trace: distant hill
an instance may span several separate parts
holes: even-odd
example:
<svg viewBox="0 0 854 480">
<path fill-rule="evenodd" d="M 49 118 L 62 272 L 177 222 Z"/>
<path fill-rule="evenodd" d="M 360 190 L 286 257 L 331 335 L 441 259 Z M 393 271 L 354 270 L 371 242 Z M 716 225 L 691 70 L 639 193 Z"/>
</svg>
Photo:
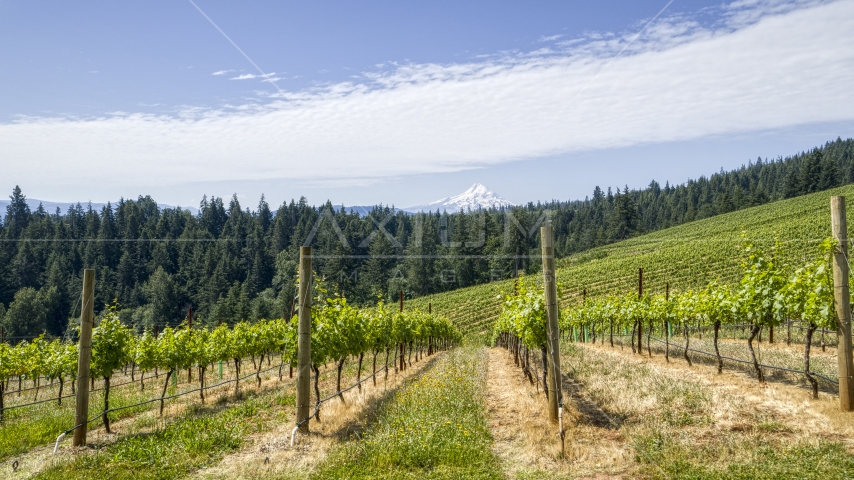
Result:
<svg viewBox="0 0 854 480">
<path fill-rule="evenodd" d="M 363 217 L 368 215 L 376 206 L 351 206 L 349 207 L 344 207 L 348 213 L 356 213 Z"/>
<path fill-rule="evenodd" d="M 40 203 L 46 211 L 51 214 L 55 213 L 58 207 L 64 216 L 72 205 L 79 203 L 85 208 L 91 203 L 87 201 L 75 202 L 54 202 L 30 198 L 26 201 L 32 212 L 36 211 Z M 10 203 L 9 199 L 0 199 L 0 216 L 4 215 L 7 207 Z M 100 211 L 107 203 L 98 203 L 92 202 L 91 205 L 94 210 Z M 180 207 L 184 210 L 190 211 L 194 215 L 198 214 L 198 208 L 192 207 Z M 177 208 L 167 204 L 157 204 L 161 209 L 172 208 Z M 114 208 L 118 202 L 110 202 Z"/>
</svg>

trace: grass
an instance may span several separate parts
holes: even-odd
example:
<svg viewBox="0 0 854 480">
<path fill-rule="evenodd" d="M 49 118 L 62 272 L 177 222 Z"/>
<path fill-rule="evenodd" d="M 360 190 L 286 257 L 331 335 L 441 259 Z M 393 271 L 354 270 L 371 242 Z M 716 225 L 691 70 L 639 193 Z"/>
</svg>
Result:
<svg viewBox="0 0 854 480">
<path fill-rule="evenodd" d="M 65 399 L 61 408 L 53 401 L 9 411 L 0 429 L 0 461 L 27 451 L 35 447 L 53 442 L 60 433 L 74 425 L 74 398 Z M 152 394 L 153 388 L 144 393 L 132 387 L 111 391 L 110 408 L 118 408 L 147 400 Z M 156 403 L 129 408 L 109 414 L 112 422 L 132 416 L 155 407 Z M 103 408 L 102 395 L 94 395 L 90 397 L 89 410 L 89 418 L 95 417 Z M 90 424 L 90 430 L 102 424 L 100 418 Z"/>
<path fill-rule="evenodd" d="M 275 423 L 291 420 L 283 418 L 284 412 L 274 407 L 281 405 L 293 405 L 294 399 L 292 394 L 284 396 L 275 392 L 256 396 L 251 393 L 237 405 L 225 408 L 213 406 L 204 407 L 195 405 L 185 412 L 173 423 L 153 433 L 128 436 L 96 453 L 79 456 L 69 463 L 56 465 L 45 470 L 35 477 L 39 479 L 115 479 L 154 480 L 180 478 L 198 469 L 215 463 L 225 454 L 240 448 L 247 434 L 264 430 Z"/>
<path fill-rule="evenodd" d="M 327 458 L 312 478 L 320 479 L 416 478 L 420 479 L 503 478 L 498 460 L 491 450 L 492 438 L 485 418 L 484 391 L 486 353 L 481 346 L 465 346 L 447 353 L 430 369 L 407 384 L 380 409 L 376 421 L 362 434 L 343 444 Z"/>
<path fill-rule="evenodd" d="M 659 479 L 801 479 L 854 478 L 854 458 L 841 444 L 822 440 L 811 442 L 807 441 L 789 442 L 770 441 L 761 435 L 755 435 L 734 441 L 724 441 L 696 448 L 660 434 L 637 436 L 633 441 L 641 466 L 638 473 L 648 478 Z"/>
<path fill-rule="evenodd" d="M 592 400 L 603 408 L 617 426 L 657 423 L 673 427 L 708 424 L 712 421 L 711 400 L 714 393 L 707 387 L 695 382 L 662 374 L 656 371 L 652 367 L 627 360 L 616 361 L 593 350 L 565 342 L 561 345 L 562 369 L 567 376 L 581 381 Z"/>
<path fill-rule="evenodd" d="M 623 467 L 632 476 L 657 479 L 778 478 L 854 478 L 854 457 L 840 440 L 839 434 L 831 431 L 817 431 L 802 414 L 785 407 L 778 410 L 766 403 L 746 401 L 745 397 L 757 394 L 725 385 L 707 384 L 636 358 L 626 358 L 618 352 L 605 351 L 608 347 L 594 348 L 565 342 L 562 347 L 562 367 L 567 376 L 583 385 L 585 393 L 613 420 L 635 457 Z M 587 448 L 594 449 L 598 447 L 595 443 Z"/>
<path fill-rule="evenodd" d="M 4 420 L 0 427 L 0 461 L 28 451 L 36 447 L 51 443 L 56 439 L 58 435 L 74 425 L 74 397 L 63 399 L 63 404 L 59 406 L 53 401 L 27 407 L 17 408 L 6 411 Z M 136 383 L 127 383 L 117 388 L 111 389 L 110 400 L 111 409 L 120 408 L 160 397 L 164 377 L 162 371 L 159 379 L 149 375 L 145 380 L 145 392 L 139 390 L 138 372 Z M 156 411 L 159 407 L 159 402 L 153 402 L 110 413 L 111 423 L 136 416 L 143 412 Z M 194 375 L 192 382 L 186 382 L 185 372 L 181 371 L 177 389 L 171 381 L 167 390 L 167 395 L 198 388 L 198 378 Z M 103 392 L 97 392 L 90 396 L 89 411 L 89 419 L 94 418 L 103 409 Z M 233 390 L 233 383 L 206 391 L 206 396 L 211 397 Z M 209 386 L 221 381 L 215 371 L 207 374 L 206 378 Z M 199 401 L 198 392 L 181 397 L 182 401 L 191 403 Z M 91 431 L 103 426 L 102 419 L 98 418 L 88 425 Z M 242 389 L 247 385 L 255 387 L 255 378 L 249 378 L 240 383 Z M 167 409 L 176 404 L 176 399 L 166 400 Z M 44 399 L 50 388 L 54 387 L 45 386 L 40 398 Z M 232 372 L 226 363 L 225 378 L 234 378 L 227 375 Z M 122 374 L 117 382 L 125 382 L 129 379 Z M 278 374 L 274 371 L 261 375 L 263 377 Z M 11 392 L 6 397 L 17 398 L 16 392 Z M 66 384 L 65 394 L 70 393 L 70 387 Z"/>
<path fill-rule="evenodd" d="M 183 478 L 220 465 L 223 457 L 235 453 L 256 441 L 256 433 L 267 434 L 284 426 L 289 434 L 293 419 L 294 394 L 285 395 L 280 384 L 262 386 L 262 391 L 243 390 L 236 397 L 228 394 L 209 398 L 207 406 L 198 405 L 195 397 L 187 398 L 177 409 L 178 413 L 161 417 L 156 416 L 156 406 L 122 423 L 121 435 L 108 438 L 106 442 L 99 442 L 96 434 L 93 450 L 68 454 L 47 460 L 48 465 L 37 478 L 127 478 L 160 479 Z M 321 372 L 321 390 L 326 393 L 335 387 L 335 364 Z M 325 414 L 342 410 L 334 400 L 321 411 Z M 349 376 L 341 382 L 351 382 L 350 374 L 355 372 L 355 363 L 344 370 Z M 292 392 L 291 383 L 286 380 L 285 389 Z M 42 463 L 33 457 L 28 459 L 29 463 Z M 271 386 L 280 394 L 269 392 Z M 93 476 L 87 476 L 90 471 L 98 472 Z M 256 382 L 248 382 L 252 389 Z M 230 393 L 234 387 L 226 385 Z M 324 426 L 331 425 L 328 418 Z"/>
</svg>

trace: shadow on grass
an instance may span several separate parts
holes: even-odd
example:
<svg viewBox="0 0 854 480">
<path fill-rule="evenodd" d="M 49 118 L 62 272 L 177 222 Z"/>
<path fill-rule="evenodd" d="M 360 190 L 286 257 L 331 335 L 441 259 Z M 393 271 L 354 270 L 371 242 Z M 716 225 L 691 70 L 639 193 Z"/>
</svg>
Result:
<svg viewBox="0 0 854 480">
<path fill-rule="evenodd" d="M 347 441 L 353 438 L 360 438 L 375 422 L 382 413 L 383 407 L 393 400 L 395 394 L 411 382 L 421 377 L 432 368 L 437 360 L 442 357 L 445 352 L 444 351 L 434 355 L 421 365 L 417 365 L 418 372 L 406 378 L 396 386 L 387 389 L 380 395 L 375 396 L 366 400 L 362 408 L 354 418 L 341 424 L 338 428 L 329 433 L 311 432 L 311 436 L 318 436 L 324 438 L 332 438 L 339 441 Z M 339 400 L 333 398 L 329 401 L 334 402 Z M 380 380 L 377 383 L 379 389 Z M 323 412 L 321 406 L 321 418 Z M 422 359 L 419 363 L 424 362 Z"/>
</svg>

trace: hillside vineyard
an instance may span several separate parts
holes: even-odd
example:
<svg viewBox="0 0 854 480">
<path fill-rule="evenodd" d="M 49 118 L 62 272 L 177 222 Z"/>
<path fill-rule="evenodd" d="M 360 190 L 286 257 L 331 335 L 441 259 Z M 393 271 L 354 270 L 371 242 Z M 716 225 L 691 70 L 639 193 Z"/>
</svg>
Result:
<svg viewBox="0 0 854 480">
<path fill-rule="evenodd" d="M 556 254 L 573 262 L 608 254 L 608 249 L 589 249 L 654 231 L 854 181 L 854 139 L 831 141 L 821 148 L 784 159 L 761 160 L 731 172 L 715 174 L 677 186 L 651 184 L 643 190 L 596 188 L 591 198 L 579 201 L 530 204 L 509 209 L 451 214 L 407 214 L 386 206 L 375 207 L 368 219 L 329 204 L 312 207 L 303 198 L 272 209 L 262 198 L 254 212 L 244 208 L 235 197 L 226 205 L 222 198 L 204 198 L 197 216 L 178 209 L 160 209 L 150 196 L 120 202 L 97 211 L 78 205 L 65 212 L 30 211 L 20 188 L 13 192 L 0 231 L 0 313 L 8 340 L 21 341 L 45 332 L 55 337 L 65 334 L 69 318 L 79 314 L 78 300 L 83 266 L 97 269 L 96 312 L 118 299 L 121 319 L 138 330 L 178 324 L 192 306 L 203 324 L 211 326 L 287 316 L 293 296 L 299 245 L 311 244 L 316 249 L 315 268 L 328 284 L 355 304 L 375 304 L 378 295 L 388 301 L 403 290 L 408 299 L 537 272 L 539 263 L 536 228 L 548 219 L 554 227 Z M 689 253 L 707 250 L 710 262 L 725 257 L 706 235 L 698 235 Z M 673 259 L 629 258 L 634 263 L 648 263 L 647 267 L 685 271 L 675 264 L 684 258 L 677 254 Z M 615 279 L 592 281 L 592 290 Z M 751 220 L 744 216 L 740 228 Z"/>
</svg>

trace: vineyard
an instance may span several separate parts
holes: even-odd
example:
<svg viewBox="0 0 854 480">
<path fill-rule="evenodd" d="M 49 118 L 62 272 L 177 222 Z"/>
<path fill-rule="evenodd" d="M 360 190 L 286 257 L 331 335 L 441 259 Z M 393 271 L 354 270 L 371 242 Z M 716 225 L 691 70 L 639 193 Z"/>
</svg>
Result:
<svg viewBox="0 0 854 480">
<path fill-rule="evenodd" d="M 854 428 L 849 416 L 838 412 L 837 344 L 831 254 L 839 247 L 830 237 L 828 191 L 700 221 L 558 260 L 561 434 L 546 412 L 549 378 L 547 311 L 542 276 L 522 277 L 402 302 L 360 308 L 325 290 L 321 278 L 311 282 L 311 432 L 297 433 L 298 316 L 207 328 L 185 324 L 136 334 L 121 322 L 115 305 L 105 310 L 92 332 L 88 417 L 93 448 L 71 448 L 78 352 L 76 343 L 40 337 L 14 345 L 0 344 L 0 467 L 13 478 L 413 478 L 571 478 L 608 475 L 626 478 L 839 478 L 854 475 Z M 854 193 L 853 187 L 829 193 Z"/>
<path fill-rule="evenodd" d="M 232 327 L 221 325 L 215 329 L 192 328 L 192 322 L 137 336 L 120 321 L 113 305 L 104 314 L 92 332 L 91 395 L 100 397 L 99 405 L 90 405 L 88 422 L 111 434 L 111 421 L 134 417 L 151 410 L 162 419 L 166 404 L 183 396 L 186 409 L 188 395 L 198 395 L 197 406 L 206 404 L 206 392 L 218 402 L 242 396 L 241 382 L 248 382 L 255 391 L 262 391 L 262 377 L 282 383 L 285 372 L 292 379 L 298 353 L 296 320 L 265 320 L 252 324 L 241 322 Z M 319 280 L 314 283 L 311 368 L 313 372 L 314 417 L 320 418 L 321 405 L 351 389 L 370 381 L 375 387 L 380 371 L 387 380 L 391 365 L 395 375 L 415 362 L 458 343 L 461 336 L 447 319 L 415 310 L 399 311 L 380 304 L 372 308 L 355 308 L 338 296 L 328 297 Z M 73 431 L 73 401 L 62 401 L 75 396 L 74 388 L 78 359 L 77 344 L 57 339 L 49 342 L 42 336 L 14 345 L 0 343 L 0 459 L 5 459 L 44 443 L 57 435 L 55 451 L 64 436 Z M 355 375 L 353 386 L 342 388 L 342 376 Z M 180 389 L 178 377 L 185 371 L 184 387 Z M 327 392 L 332 389 L 334 393 L 321 396 L 321 384 Z M 320 378 L 334 376 L 325 385 Z M 345 369 L 348 358 L 355 364 Z M 209 385 L 209 377 L 214 377 L 213 385 Z"/>
<path fill-rule="evenodd" d="M 712 280 L 724 285 L 736 285 L 742 276 L 741 263 L 745 232 L 749 241 L 761 249 L 769 249 L 779 242 L 783 261 L 805 263 L 821 254 L 819 246 L 830 234 L 828 198 L 832 195 L 854 196 L 854 186 L 847 186 L 713 217 L 637 237 L 558 260 L 557 280 L 562 285 L 561 304 L 580 303 L 585 290 L 590 298 L 613 295 L 624 295 L 637 291 L 637 274 L 639 267 L 644 269 L 644 289 L 649 293 L 665 294 L 666 284 L 675 290 L 702 289 Z M 482 285 L 413 299 L 410 304 L 425 311 L 428 304 L 445 315 L 463 331 L 488 334 L 499 315 L 503 298 L 514 290 L 514 278 Z M 854 214 L 848 210 L 849 223 L 854 220 Z"/>
<path fill-rule="evenodd" d="M 657 333 L 666 340 L 654 339 L 664 346 L 665 359 L 670 362 L 670 345 L 691 366 L 690 330 L 701 336 L 704 329 L 708 338 L 711 329 L 713 353 L 694 351 L 715 356 L 718 374 L 722 372 L 724 364 L 721 352 L 721 329 L 746 328 L 750 331 L 745 343 L 758 382 L 765 382 L 763 368 L 793 371 L 789 366 L 760 365 L 754 346 L 764 328 L 767 333 L 769 343 L 773 343 L 774 327 L 786 327 L 785 344 L 792 345 L 791 325 L 804 329 L 802 374 L 810 384 L 813 398 L 818 398 L 818 377 L 838 387 L 836 375 L 827 370 L 818 374 L 810 367 L 810 356 L 816 329 L 837 331 L 831 270 L 833 242 L 829 238 L 819 245 L 820 253 L 816 259 L 802 266 L 781 265 L 779 259 L 783 257 L 778 247 L 766 253 L 750 243 L 745 243 L 743 255 L 743 276 L 737 287 L 733 288 L 712 281 L 702 290 L 688 290 L 657 295 L 639 293 L 593 299 L 585 298 L 581 304 L 567 307 L 561 315 L 561 330 L 564 338 L 576 342 L 607 343 L 614 348 L 616 336 L 621 347 L 627 336 L 633 353 L 644 354 L 644 340 L 646 344 L 646 354 L 652 355 L 653 334 Z M 547 333 L 545 327 L 545 307 L 541 290 L 523 280 L 517 283 L 515 293 L 506 297 L 498 320 L 493 327 L 492 338 L 511 349 L 517 362 L 520 356 L 526 376 L 531 377 L 529 351 L 542 350 L 544 358 Z M 723 340 L 731 347 L 735 338 Z M 546 385 L 544 369 L 542 384 Z"/>
<path fill-rule="evenodd" d="M 560 261 L 557 276 L 560 283 L 562 355 L 561 363 L 570 365 L 563 392 L 572 394 L 577 414 L 592 424 L 611 429 L 636 422 L 646 427 L 648 419 L 631 418 L 641 412 L 613 400 L 634 387 L 639 398 L 674 395 L 674 391 L 651 393 L 659 387 L 672 389 L 684 382 L 671 376 L 689 377 L 692 389 L 702 389 L 708 403 L 715 404 L 714 395 L 731 396 L 731 391 L 713 393 L 704 383 L 727 377 L 742 390 L 757 388 L 767 391 L 769 382 L 798 387 L 773 401 L 786 403 L 804 398 L 797 390 L 805 390 L 820 410 L 836 397 L 839 387 L 836 350 L 837 342 L 831 266 L 830 211 L 827 193 L 812 195 L 701 221 L 600 248 Z M 449 315 L 464 331 L 486 335 L 509 353 L 507 360 L 534 390 L 548 392 L 545 311 L 541 276 L 530 276 L 425 298 L 441 311 L 448 307 Z M 682 440 L 656 440 L 672 447 L 676 457 L 690 458 L 705 475 L 717 478 L 711 461 L 690 455 L 690 436 L 678 428 L 671 433 Z M 653 477 L 682 477 L 680 467 L 666 473 L 642 465 L 669 464 L 656 450 L 656 462 L 639 461 L 644 473 Z M 632 371 L 646 371 L 657 380 L 650 386 L 637 385 L 633 374 L 619 375 L 610 366 L 619 364 Z M 835 419 L 835 426 L 823 425 L 851 448 L 850 420 Z M 854 469 L 850 453 L 835 459 L 849 476 Z M 697 421 L 695 407 L 679 412 L 687 425 Z M 717 451 L 716 467 L 725 469 L 732 456 Z M 811 430 L 788 426 L 782 429 L 807 439 Z M 802 439 L 796 444 L 772 440 L 779 448 L 807 448 Z M 698 392 L 685 391 L 687 405 L 696 403 Z M 839 449 L 839 444 L 818 444 L 808 448 Z M 594 396 L 605 383 L 610 390 L 607 396 Z M 797 466 L 791 473 L 771 475 L 804 476 Z M 675 414 L 668 410 L 663 421 L 670 425 Z M 699 422 L 720 428 L 717 422 L 708 418 Z M 601 456 L 609 447 L 604 445 L 590 457 Z M 853 193 L 848 187 L 830 194 Z M 752 377 L 756 388 L 740 379 Z M 603 471 L 602 463 L 588 472 Z M 557 470 L 578 472 L 552 464 Z M 649 441 L 649 431 L 644 431 L 643 441 Z M 762 476 L 755 471 L 744 478 Z M 755 444 L 744 447 L 753 453 Z M 618 358 L 632 351 L 629 359 Z M 770 441 L 760 435 L 759 443 Z"/>
</svg>

